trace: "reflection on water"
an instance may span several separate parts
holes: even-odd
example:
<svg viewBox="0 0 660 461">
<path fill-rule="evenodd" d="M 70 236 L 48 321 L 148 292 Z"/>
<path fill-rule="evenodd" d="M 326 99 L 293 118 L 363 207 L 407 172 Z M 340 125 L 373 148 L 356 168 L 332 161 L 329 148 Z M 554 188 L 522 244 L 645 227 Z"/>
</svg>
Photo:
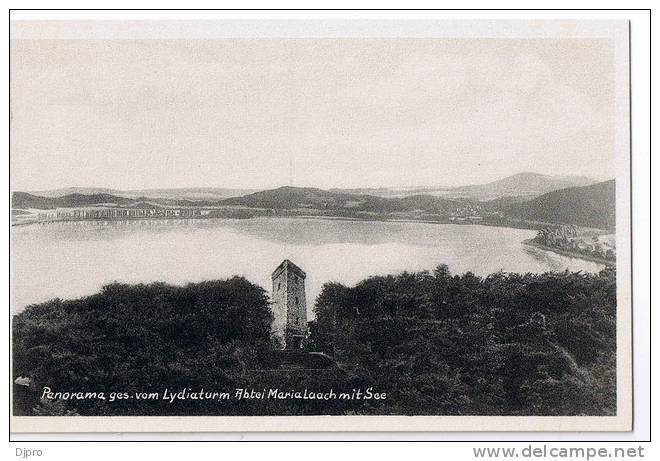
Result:
<svg viewBox="0 0 660 461">
<path fill-rule="evenodd" d="M 470 271 L 482 276 L 501 270 L 509 272 L 534 272 L 576 270 L 596 272 L 604 267 L 600 264 L 567 257 L 525 245 L 521 241 L 533 236 L 535 231 L 484 226 L 391 222 L 374 222 L 295 218 L 256 218 L 241 220 L 158 220 L 56 223 L 12 228 L 12 312 L 19 312 L 25 305 L 57 297 L 68 299 L 96 292 L 102 285 L 116 280 L 129 283 L 162 281 L 176 284 L 241 275 L 270 291 L 270 273 L 285 258 L 291 259 L 307 272 L 307 299 L 314 300 L 324 283 L 331 280 L 351 284 L 371 275 L 393 273 L 405 270 L 430 270 L 440 264 L 447 264 L 454 273 Z"/>
</svg>

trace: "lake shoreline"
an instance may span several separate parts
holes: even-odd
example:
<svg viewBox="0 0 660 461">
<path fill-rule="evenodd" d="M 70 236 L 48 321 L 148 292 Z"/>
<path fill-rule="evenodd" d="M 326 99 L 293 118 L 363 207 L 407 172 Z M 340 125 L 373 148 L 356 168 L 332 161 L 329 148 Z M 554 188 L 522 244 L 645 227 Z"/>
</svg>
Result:
<svg viewBox="0 0 660 461">
<path fill-rule="evenodd" d="M 525 239 L 522 243 L 526 245 L 541 249 L 546 251 L 550 251 L 564 256 L 580 259 L 596 263 L 605 265 L 608 267 L 616 267 L 616 261 L 607 260 L 605 259 L 566 250 L 543 245 L 530 239 Z"/>
<path fill-rule="evenodd" d="M 125 217 L 112 219 L 112 218 L 95 219 L 91 218 L 69 219 L 62 219 L 43 221 L 34 221 L 12 222 L 10 227 L 26 226 L 36 224 L 48 224 L 70 222 L 109 222 L 132 221 L 154 221 L 165 220 L 169 221 L 184 220 L 248 220 L 258 218 L 268 218 L 272 219 L 285 218 L 318 219 L 338 221 L 359 222 L 380 222 L 403 223 L 441 224 L 454 225 L 465 225 L 469 226 L 478 225 L 490 227 L 498 227 L 516 229 L 537 230 L 543 227 L 552 224 L 530 221 L 512 221 L 504 223 L 498 223 L 485 220 L 472 222 L 468 221 L 436 220 L 429 219 L 397 218 L 390 218 L 386 217 L 378 218 L 347 216 L 317 215 L 312 214 L 300 215 L 290 215 L 282 214 L 280 215 L 258 215 L 247 217 L 231 217 L 217 216 L 184 218 L 180 217 L 137 217 L 129 218 Z"/>
<path fill-rule="evenodd" d="M 35 221 L 12 223 L 11 226 L 26 226 L 34 224 L 44 224 L 80 222 L 109 222 L 132 221 L 192 221 L 221 220 L 250 220 L 259 218 L 274 219 L 282 218 L 311 220 L 315 219 L 333 221 L 386 223 L 418 224 L 437 224 L 467 226 L 474 226 L 495 227 L 512 229 L 535 230 L 540 227 L 553 224 L 525 221 L 521 221 L 521 225 L 517 226 L 510 222 L 506 223 L 496 223 L 485 221 L 474 222 L 464 221 L 457 222 L 448 220 L 444 221 L 437 220 L 384 218 L 380 219 L 355 217 L 320 215 L 260 215 L 238 218 L 213 216 L 209 217 L 198 217 L 190 218 L 172 217 L 168 218 L 164 217 L 159 218 L 145 217 L 141 218 L 93 219 L 67 219 L 48 221 Z M 580 253 L 543 245 L 530 239 L 522 240 L 523 244 L 561 255 L 605 265 L 609 267 L 616 267 L 616 262 Z"/>
<path fill-rule="evenodd" d="M 600 264 L 540 251 L 528 251 L 521 241 L 534 237 L 535 231 L 475 224 L 463 226 L 433 225 L 420 222 L 380 222 L 311 216 L 304 218 L 297 216 L 287 219 L 188 219 L 67 222 L 61 225 L 16 227 L 12 232 L 12 253 L 14 257 L 14 290 L 12 312 L 20 311 L 24 306 L 54 298 L 69 299 L 93 293 L 101 287 L 114 281 L 125 283 L 147 283 L 155 281 L 177 284 L 242 276 L 267 289 L 272 286 L 272 271 L 284 258 L 293 261 L 308 274 L 307 299 L 316 299 L 326 281 L 350 284 L 376 274 L 385 275 L 408 271 L 430 270 L 445 263 L 455 275 L 470 272 L 482 277 L 498 272 L 531 273 L 578 271 L 597 273 L 604 267 Z"/>
</svg>

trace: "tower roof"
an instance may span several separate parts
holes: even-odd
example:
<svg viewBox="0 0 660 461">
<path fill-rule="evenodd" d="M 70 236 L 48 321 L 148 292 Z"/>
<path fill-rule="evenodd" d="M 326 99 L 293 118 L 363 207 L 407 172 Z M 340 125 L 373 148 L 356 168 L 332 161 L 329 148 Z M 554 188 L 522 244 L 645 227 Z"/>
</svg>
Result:
<svg viewBox="0 0 660 461">
<path fill-rule="evenodd" d="M 272 276 L 273 279 L 277 277 L 283 271 L 288 269 L 292 271 L 302 278 L 306 278 L 306 273 L 299 267 L 286 258 L 277 268 L 273 271 Z"/>
</svg>

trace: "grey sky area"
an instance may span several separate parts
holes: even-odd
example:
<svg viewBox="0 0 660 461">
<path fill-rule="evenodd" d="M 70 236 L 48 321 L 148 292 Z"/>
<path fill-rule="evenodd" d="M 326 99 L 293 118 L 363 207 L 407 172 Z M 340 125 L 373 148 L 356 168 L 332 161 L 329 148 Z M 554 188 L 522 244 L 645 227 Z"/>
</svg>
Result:
<svg viewBox="0 0 660 461">
<path fill-rule="evenodd" d="M 73 186 L 93 186 L 119 188 L 211 187 L 266 188 L 289 184 L 291 171 L 295 186 L 352 187 L 457 185 L 486 182 L 523 171 L 551 174 L 572 174 L 604 179 L 614 177 L 614 70 L 612 41 L 599 39 L 268 39 L 166 40 L 18 40 L 11 43 L 11 186 L 16 190 L 34 190 Z"/>
</svg>

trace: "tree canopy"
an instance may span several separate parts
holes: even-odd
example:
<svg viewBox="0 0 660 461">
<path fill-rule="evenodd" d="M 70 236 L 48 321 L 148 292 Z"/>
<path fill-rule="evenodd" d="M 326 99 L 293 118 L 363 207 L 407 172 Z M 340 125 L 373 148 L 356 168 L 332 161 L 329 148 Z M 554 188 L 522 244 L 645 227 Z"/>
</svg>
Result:
<svg viewBox="0 0 660 461">
<path fill-rule="evenodd" d="M 266 291 L 242 278 L 236 277 L 228 280 L 198 283 L 177 287 L 159 283 L 144 285 L 111 284 L 95 295 L 76 300 L 62 301 L 58 299 L 27 307 L 13 322 L 14 357 L 13 369 L 15 377 L 28 375 L 39 392 L 43 385 L 61 391 L 75 390 L 97 392 L 161 392 L 166 388 L 177 391 L 183 388 L 232 388 L 238 385 L 245 370 L 256 365 L 261 355 L 270 349 L 270 327 L 272 316 Z M 190 401 L 188 409 L 182 401 L 177 406 L 132 400 L 109 402 L 94 400 L 68 402 L 79 414 L 118 414 L 217 413 L 219 408 Z M 17 410 L 29 414 L 39 403 L 34 394 L 19 403 Z M 225 403 L 222 411 L 232 412 Z"/>
<path fill-rule="evenodd" d="M 527 274 L 496 273 L 484 278 L 471 274 L 451 275 L 446 266 L 439 266 L 433 273 L 423 272 L 369 278 L 350 288 L 334 282 L 326 284 L 317 300 L 310 340 L 312 347 L 328 352 L 355 374 L 367 377 L 375 386 L 389 389 L 386 411 L 393 414 L 468 415 L 592 415 L 615 414 L 616 302 L 615 273 L 610 268 L 598 274 L 564 273 Z"/>
<path fill-rule="evenodd" d="M 328 353 L 337 365 L 329 370 L 278 370 L 271 332 L 272 315 L 266 291 L 242 278 L 190 284 L 179 288 L 161 283 L 145 285 L 110 284 L 93 296 L 67 301 L 57 299 L 29 307 L 13 318 L 13 379 L 29 377 L 31 386 L 14 385 L 14 413 L 24 415 L 221 415 L 374 414 L 422 415 L 611 415 L 616 413 L 616 275 L 613 268 L 594 274 L 564 272 L 537 274 L 495 273 L 483 278 L 470 273 L 454 276 L 445 265 L 437 270 L 367 278 L 353 287 L 334 282 L 326 283 L 316 301 L 306 350 Z M 130 393 L 203 388 L 208 390 L 241 388 L 348 392 L 369 387 L 388 394 L 385 400 L 292 401 L 288 400 L 229 400 L 221 402 L 117 400 L 39 401 L 44 385 L 58 391 L 125 392 Z"/>
</svg>

